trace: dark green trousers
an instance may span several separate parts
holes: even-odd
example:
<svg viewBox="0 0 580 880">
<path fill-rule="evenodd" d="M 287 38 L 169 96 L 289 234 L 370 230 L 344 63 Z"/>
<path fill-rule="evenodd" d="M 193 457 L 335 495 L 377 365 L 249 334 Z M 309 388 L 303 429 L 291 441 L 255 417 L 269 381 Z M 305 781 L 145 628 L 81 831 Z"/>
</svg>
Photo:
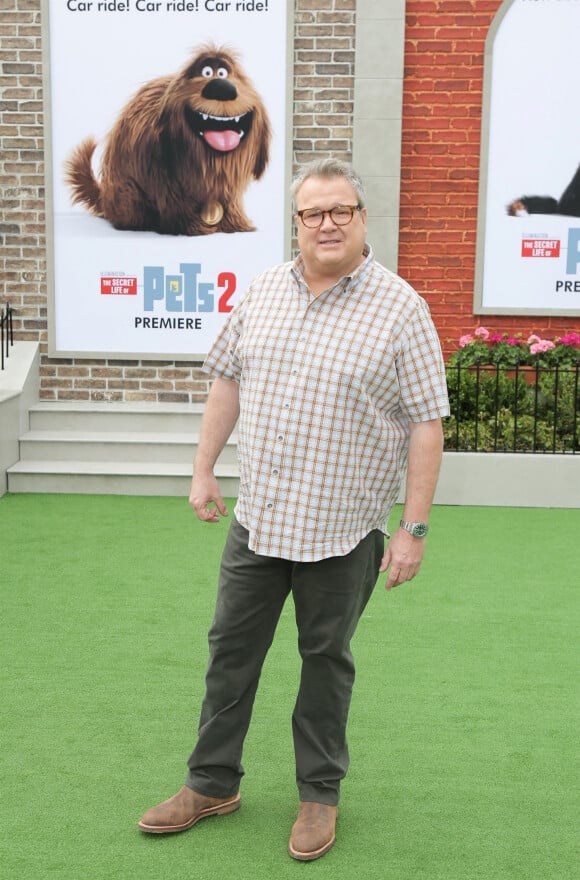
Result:
<svg viewBox="0 0 580 880">
<path fill-rule="evenodd" d="M 262 667 L 286 599 L 292 593 L 298 632 L 298 646 L 302 662 L 300 686 L 292 718 L 297 782 L 300 800 L 338 804 L 340 783 L 347 771 L 349 762 L 346 729 L 355 672 L 350 643 L 358 622 L 374 588 L 384 550 L 384 534 L 372 530 L 349 555 L 304 563 L 257 555 L 248 548 L 248 532 L 234 518 L 228 534 L 221 565 L 215 615 L 209 633 L 210 654 L 206 677 L 206 691 L 201 712 L 197 744 L 189 759 L 187 785 L 205 796 L 228 797 L 237 792 L 244 771 L 241 762 L 243 745 L 249 724 Z"/>
</svg>

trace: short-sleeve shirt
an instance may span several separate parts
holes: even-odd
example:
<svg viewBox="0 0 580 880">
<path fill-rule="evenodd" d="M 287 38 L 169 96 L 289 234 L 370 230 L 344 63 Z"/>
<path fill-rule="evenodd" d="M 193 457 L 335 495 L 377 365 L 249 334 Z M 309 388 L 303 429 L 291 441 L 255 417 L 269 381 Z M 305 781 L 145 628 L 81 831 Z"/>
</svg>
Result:
<svg viewBox="0 0 580 880">
<path fill-rule="evenodd" d="M 239 383 L 240 399 L 238 446 L 240 481 L 235 517 L 249 532 L 249 547 L 258 554 L 305 562 L 347 554 L 373 529 L 386 531 L 388 516 L 397 498 L 408 455 L 409 423 L 431 420 L 448 415 L 448 395 L 440 343 L 426 303 L 409 284 L 377 262 L 367 244 L 362 265 L 315 298 L 304 281 L 302 258 L 267 269 L 252 282 L 241 302 L 233 309 L 205 360 L 204 371 Z"/>
</svg>

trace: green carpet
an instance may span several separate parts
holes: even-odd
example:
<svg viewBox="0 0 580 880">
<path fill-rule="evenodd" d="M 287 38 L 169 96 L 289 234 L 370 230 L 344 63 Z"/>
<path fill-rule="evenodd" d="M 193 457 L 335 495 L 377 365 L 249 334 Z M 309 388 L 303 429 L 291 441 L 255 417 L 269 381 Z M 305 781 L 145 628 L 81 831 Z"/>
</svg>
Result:
<svg viewBox="0 0 580 880">
<path fill-rule="evenodd" d="M 135 825 L 143 810 L 174 793 L 184 780 L 186 759 L 193 745 L 206 659 L 206 632 L 212 616 L 216 571 L 227 525 L 201 525 L 182 499 L 67 495 L 7 495 L 0 499 L 0 534 L 2 718 L 0 875 L 8 880 L 63 878 L 74 880 L 271 880 L 308 875 L 335 880 L 476 880 L 565 880 L 578 877 L 578 667 L 580 510 L 435 507 L 424 569 L 415 581 L 386 594 L 382 577 L 359 627 L 354 644 L 358 673 L 349 728 L 352 768 L 344 784 L 336 845 L 319 863 L 296 863 L 285 852 L 296 809 L 290 718 L 299 673 L 291 602 L 286 607 L 264 673 L 246 748 L 241 811 L 221 819 L 208 819 L 183 835 L 147 838 Z"/>
</svg>

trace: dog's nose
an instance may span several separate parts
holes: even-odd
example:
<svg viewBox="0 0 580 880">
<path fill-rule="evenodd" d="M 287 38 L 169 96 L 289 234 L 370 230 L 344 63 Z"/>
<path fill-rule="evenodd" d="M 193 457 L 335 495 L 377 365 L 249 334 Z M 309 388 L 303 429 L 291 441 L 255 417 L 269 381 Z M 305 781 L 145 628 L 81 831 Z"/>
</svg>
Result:
<svg viewBox="0 0 580 880">
<path fill-rule="evenodd" d="M 201 93 L 204 98 L 222 101 L 228 101 L 237 99 L 237 91 L 235 85 L 230 81 L 226 79 L 211 79 L 203 89 Z"/>
</svg>

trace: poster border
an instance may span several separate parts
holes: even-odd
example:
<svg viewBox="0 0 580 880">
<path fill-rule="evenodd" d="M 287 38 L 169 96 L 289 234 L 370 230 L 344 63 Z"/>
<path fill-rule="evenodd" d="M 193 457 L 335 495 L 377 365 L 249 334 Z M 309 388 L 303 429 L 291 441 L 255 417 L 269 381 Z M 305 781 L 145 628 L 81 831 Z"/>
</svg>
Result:
<svg viewBox="0 0 580 880">
<path fill-rule="evenodd" d="M 474 315 L 515 315 L 565 317 L 580 316 L 580 309 L 507 307 L 483 306 L 483 287 L 487 207 L 488 165 L 489 159 L 490 115 L 492 96 L 492 77 L 493 55 L 495 39 L 505 16 L 516 0 L 504 0 L 491 23 L 485 42 L 480 159 L 478 204 L 477 209 L 476 257 L 475 266 L 473 310 Z"/>
<path fill-rule="evenodd" d="M 45 238 L 46 246 L 47 322 L 48 358 L 72 358 L 86 360 L 117 360 L 130 361 L 181 362 L 202 363 L 207 353 L 174 353 L 113 351 L 115 352 L 63 350 L 56 347 L 56 293 L 54 219 L 52 135 L 53 131 L 52 118 L 51 63 L 50 52 L 50 0 L 41 0 L 42 44 L 42 74 L 44 129 Z M 284 138 L 287 146 L 284 161 L 284 219 L 283 246 L 284 260 L 290 260 L 292 241 L 292 227 L 290 189 L 292 170 L 293 108 L 294 65 L 293 61 L 295 0 L 286 0 L 286 58 L 287 64 L 286 87 L 286 113 Z"/>
</svg>

